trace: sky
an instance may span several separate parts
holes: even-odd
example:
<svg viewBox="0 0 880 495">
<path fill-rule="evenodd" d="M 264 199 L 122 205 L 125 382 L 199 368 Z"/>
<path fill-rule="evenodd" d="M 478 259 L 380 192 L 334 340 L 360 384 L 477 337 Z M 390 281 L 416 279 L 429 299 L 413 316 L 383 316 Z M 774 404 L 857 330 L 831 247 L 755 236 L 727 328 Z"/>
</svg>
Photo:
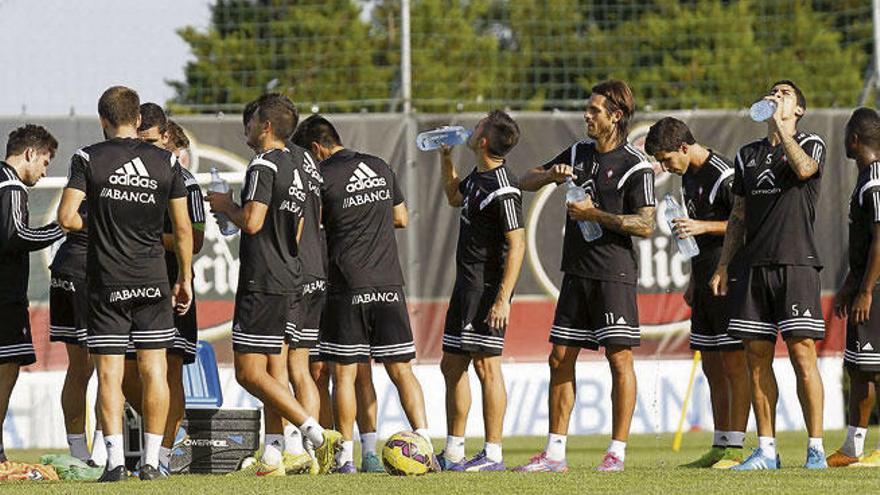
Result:
<svg viewBox="0 0 880 495">
<path fill-rule="evenodd" d="M 0 0 L 0 115 L 50 116 L 55 115 L 96 115 L 97 99 L 107 87 L 120 83 L 138 90 L 142 100 L 163 103 L 174 95 L 172 89 L 165 80 L 182 80 L 185 63 L 192 58 L 189 48 L 175 32 L 188 24 L 204 30 L 210 21 L 209 0 Z"/>
</svg>

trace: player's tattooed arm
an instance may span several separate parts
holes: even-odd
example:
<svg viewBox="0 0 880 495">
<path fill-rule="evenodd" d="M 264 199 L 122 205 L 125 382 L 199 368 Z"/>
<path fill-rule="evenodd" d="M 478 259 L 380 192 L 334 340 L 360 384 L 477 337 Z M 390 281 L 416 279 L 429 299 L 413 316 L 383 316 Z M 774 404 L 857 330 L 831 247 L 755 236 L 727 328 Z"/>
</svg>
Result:
<svg viewBox="0 0 880 495">
<path fill-rule="evenodd" d="M 809 155 L 805 151 L 793 136 L 782 133 L 778 133 L 782 136 L 781 138 L 785 154 L 789 165 L 801 181 L 805 181 L 815 175 L 819 169 L 819 163 Z"/>
<path fill-rule="evenodd" d="M 635 214 L 618 215 L 602 211 L 593 205 L 591 198 L 587 196 L 585 200 L 578 203 L 568 203 L 568 214 L 574 220 L 579 221 L 584 220 L 597 222 L 603 227 L 623 234 L 646 238 L 652 236 L 655 226 L 655 206 L 645 206 L 637 209 Z"/>
<path fill-rule="evenodd" d="M 867 321 L 869 317 L 872 303 L 872 296 L 874 288 L 880 276 L 880 224 L 872 224 L 872 241 L 870 246 L 867 267 L 856 292 L 853 297 L 849 313 L 854 324 L 858 325 Z"/>
<path fill-rule="evenodd" d="M 733 207 L 727 222 L 727 229 L 723 244 L 721 257 L 717 268 L 710 282 L 710 287 L 715 295 L 726 295 L 728 282 L 727 267 L 730 261 L 743 244 L 745 235 L 745 199 L 740 196 L 735 196 Z"/>
<path fill-rule="evenodd" d="M 444 191 L 450 206 L 459 207 L 463 205 L 463 198 L 459 188 L 461 180 L 457 173 L 455 166 L 451 156 L 452 148 L 445 145 L 440 148 L 441 162 L 441 171 L 443 182 Z"/>
<path fill-rule="evenodd" d="M 734 204 L 727 222 L 727 227 L 720 260 L 719 265 L 727 266 L 735 254 L 743 245 L 745 234 L 745 199 L 739 195 L 734 198 Z"/>
<path fill-rule="evenodd" d="M 573 167 L 567 164 L 561 163 L 553 166 L 546 170 L 541 166 L 528 170 L 520 179 L 520 188 L 525 191 L 536 191 L 540 189 L 544 186 L 552 183 L 559 184 L 565 181 L 566 178 L 574 176 L 573 171 Z"/>
</svg>

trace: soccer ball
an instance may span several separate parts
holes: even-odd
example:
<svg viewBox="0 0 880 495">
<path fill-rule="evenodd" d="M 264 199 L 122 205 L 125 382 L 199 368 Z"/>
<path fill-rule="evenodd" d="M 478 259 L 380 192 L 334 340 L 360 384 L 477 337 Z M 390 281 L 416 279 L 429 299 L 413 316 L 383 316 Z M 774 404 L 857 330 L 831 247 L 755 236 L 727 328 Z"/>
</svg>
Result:
<svg viewBox="0 0 880 495">
<path fill-rule="evenodd" d="M 424 438 L 410 431 L 404 431 L 392 435 L 385 444 L 382 453 L 383 463 L 386 471 L 390 474 L 399 476 L 422 475 L 428 472 L 431 465 L 433 450 L 430 444 Z"/>
</svg>

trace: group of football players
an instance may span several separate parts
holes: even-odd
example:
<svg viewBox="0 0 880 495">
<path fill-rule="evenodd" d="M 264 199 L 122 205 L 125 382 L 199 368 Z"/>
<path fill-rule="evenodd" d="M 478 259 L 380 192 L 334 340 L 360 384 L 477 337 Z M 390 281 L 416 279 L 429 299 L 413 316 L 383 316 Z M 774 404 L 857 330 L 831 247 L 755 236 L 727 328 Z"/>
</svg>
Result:
<svg viewBox="0 0 880 495">
<path fill-rule="evenodd" d="M 20 367 L 34 363 L 27 299 L 29 254 L 64 239 L 51 264 L 50 338 L 66 345 L 69 364 L 61 398 L 71 455 L 105 468 L 101 482 L 127 478 L 122 435 L 123 406 L 126 401 L 144 418 L 144 449 L 136 474 L 145 481 L 167 476 L 176 434 L 184 414 L 182 367 L 196 358 L 197 329 L 191 263 L 204 241 L 205 201 L 215 216 L 240 228 L 240 267 L 231 334 L 237 383 L 263 403 L 265 436 L 261 458 L 239 474 L 262 476 L 308 473 L 354 473 L 354 425 L 361 435 L 361 471 L 382 471 L 376 448 L 376 400 L 370 362 L 384 365 L 413 431 L 430 443 L 423 391 L 411 367 L 415 353 L 394 232 L 409 222 L 397 176 L 383 159 L 347 148 L 330 120 L 315 114 L 300 122 L 296 106 L 283 94 L 264 94 L 247 105 L 242 118 L 247 144 L 255 153 L 246 171 L 238 203 L 231 193 L 203 192 L 188 169 L 187 135 L 155 103 L 141 103 L 135 90 L 117 85 L 102 94 L 97 108 L 105 140 L 74 152 L 55 223 L 35 229 L 28 224 L 27 191 L 45 174 L 59 144 L 45 127 L 29 124 L 10 133 L 0 176 L 0 311 L 5 321 L 0 337 L 0 419 L 4 418 Z M 880 260 L 880 115 L 863 107 L 853 112 L 844 133 L 847 156 L 856 162 L 859 178 L 850 203 L 849 272 L 835 303 L 837 314 L 848 319 L 845 363 L 850 377 L 849 426 L 844 446 L 826 459 L 823 444 L 823 390 L 815 343 L 825 336 L 814 225 L 827 149 L 822 137 L 797 128 L 808 104 L 794 81 L 773 83 L 764 97 L 775 105 L 765 138 L 742 146 L 733 161 L 697 141 L 685 123 L 669 116 L 651 126 L 644 148 L 665 171 L 681 176 L 681 196 L 689 216 L 672 219 L 677 238 L 694 237 L 698 246 L 685 299 L 692 309 L 690 348 L 701 351 L 716 429 L 711 450 L 686 467 L 748 470 L 780 468 L 775 441 L 776 379 L 772 368 L 778 333 L 787 345 L 809 438 L 805 468 L 880 464 L 880 450 L 864 456 L 864 444 L 880 362 L 879 315 L 872 304 Z M 575 400 L 577 359 L 581 349 L 604 350 L 611 374 L 612 436 L 598 471 L 622 471 L 637 392 L 632 349 L 640 344 L 637 259 L 632 237 L 651 237 L 655 224 L 654 164 L 626 139 L 636 103 L 626 82 L 611 80 L 593 86 L 584 114 L 587 138 L 563 149 L 545 163 L 517 175 L 504 158 L 519 142 L 520 128 L 509 114 L 495 109 L 479 121 L 467 143 L 474 163 L 460 176 L 448 145 L 440 149 L 442 187 L 449 204 L 460 211 L 455 280 L 443 331 L 441 370 L 446 383 L 446 443 L 440 454 L 431 455 L 433 471 L 503 471 L 502 439 L 507 397 L 501 362 L 513 295 L 525 253 L 522 193 L 560 184 L 584 189 L 586 200 L 568 202 L 561 268 L 564 275 L 550 333 L 549 431 L 545 448 L 515 472 L 566 472 L 566 435 Z M 466 457 L 464 435 L 471 403 L 469 372 L 471 363 L 481 386 L 485 445 L 476 455 Z M 86 387 L 94 370 L 98 378 L 97 426 L 91 452 L 85 437 Z M 758 429 L 758 448 L 745 457 L 742 447 L 751 410 Z"/>
</svg>

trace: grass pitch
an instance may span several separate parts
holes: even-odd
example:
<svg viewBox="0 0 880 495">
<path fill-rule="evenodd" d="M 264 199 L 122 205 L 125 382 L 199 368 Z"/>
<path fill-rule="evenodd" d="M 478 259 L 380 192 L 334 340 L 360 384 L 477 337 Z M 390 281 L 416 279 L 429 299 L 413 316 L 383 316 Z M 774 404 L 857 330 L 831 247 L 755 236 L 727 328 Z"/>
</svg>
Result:
<svg viewBox="0 0 880 495">
<path fill-rule="evenodd" d="M 622 473 L 597 473 L 591 469 L 600 462 L 608 441 L 608 436 L 569 437 L 568 448 L 570 471 L 565 474 L 476 473 L 444 473 L 411 478 L 393 477 L 385 474 L 336 476 L 246 479 L 199 475 L 175 476 L 167 480 L 145 483 L 134 480 L 110 486 L 84 482 L 32 482 L 0 483 L 0 494 L 41 493 L 86 495 L 94 493 L 172 494 L 199 493 L 221 494 L 314 493 L 335 494 L 339 493 L 378 494 L 410 493 L 415 494 L 463 494 L 526 493 L 545 494 L 622 493 L 693 494 L 704 495 L 718 493 L 730 494 L 753 493 L 793 494 L 834 493 L 874 493 L 880 486 L 880 469 L 862 469 L 844 468 L 816 472 L 802 469 L 806 446 L 806 432 L 782 433 L 778 440 L 783 466 L 781 471 L 741 473 L 707 470 L 675 469 L 676 465 L 693 460 L 704 452 L 712 441 L 709 433 L 686 433 L 681 452 L 671 452 L 671 435 L 636 435 L 631 438 L 627 452 L 626 471 Z M 544 439 L 537 437 L 517 437 L 505 440 L 505 459 L 509 468 L 522 463 L 543 447 Z M 43 452 L 11 450 L 9 458 L 35 462 Z M 844 433 L 837 431 L 826 434 L 826 448 L 830 453 L 839 446 Z M 866 447 L 869 452 L 877 443 L 877 429 L 872 427 Z M 481 440 L 471 440 L 466 444 L 471 455 L 481 448 Z M 747 440 L 747 450 L 757 441 L 752 433 Z"/>
</svg>

